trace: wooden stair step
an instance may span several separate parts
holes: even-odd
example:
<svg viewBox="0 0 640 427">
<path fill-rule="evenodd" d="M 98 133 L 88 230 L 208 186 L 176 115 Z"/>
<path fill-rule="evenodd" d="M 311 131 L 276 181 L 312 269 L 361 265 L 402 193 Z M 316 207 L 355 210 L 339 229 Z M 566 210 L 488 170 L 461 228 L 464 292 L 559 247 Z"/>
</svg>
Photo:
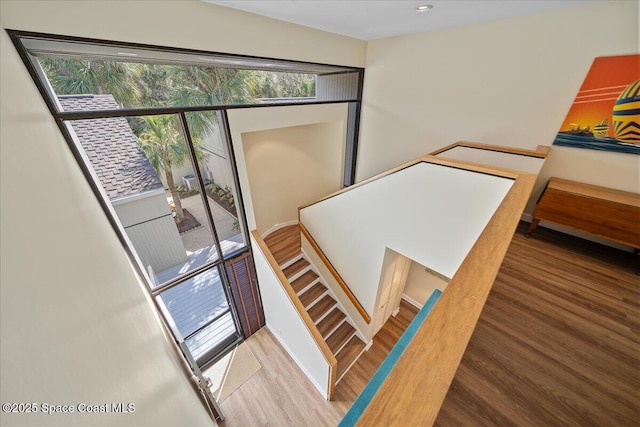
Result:
<svg viewBox="0 0 640 427">
<path fill-rule="evenodd" d="M 300 230 L 297 224 L 285 227 L 284 227 L 268 235 L 264 240 L 269 249 L 272 253 L 279 266 L 301 254 L 301 243 Z"/>
<path fill-rule="evenodd" d="M 355 335 L 353 335 L 346 345 L 342 348 L 336 357 L 337 359 L 337 379 L 340 379 L 346 371 L 358 357 L 362 352 L 365 347 L 365 345 L 359 337 Z"/>
<path fill-rule="evenodd" d="M 296 261 L 292 264 L 284 269 L 283 270 L 284 275 L 285 273 L 285 277 L 289 278 L 293 276 L 306 268 L 310 265 L 308 261 L 304 258 L 300 258 L 300 259 Z"/>
<path fill-rule="evenodd" d="M 356 330 L 347 322 L 343 322 L 326 340 L 327 344 L 335 356 L 342 346 L 342 345 L 346 343 Z"/>
<path fill-rule="evenodd" d="M 312 319 L 314 323 L 318 321 L 328 310 L 336 304 L 336 302 L 330 295 L 326 294 L 322 299 L 312 306 L 308 311 L 308 313 Z"/>
<path fill-rule="evenodd" d="M 312 302 L 319 298 L 322 294 L 326 292 L 326 287 L 321 283 L 316 283 L 302 294 L 298 296 L 304 307 L 308 307 Z"/>
<path fill-rule="evenodd" d="M 319 277 L 316 273 L 310 270 L 306 272 L 301 276 L 291 283 L 292 286 L 297 295 L 298 293 L 315 280 Z"/>
<path fill-rule="evenodd" d="M 318 329 L 322 336 L 326 339 L 329 333 L 335 329 L 346 317 L 342 311 L 336 307 L 326 316 L 317 324 Z"/>
</svg>

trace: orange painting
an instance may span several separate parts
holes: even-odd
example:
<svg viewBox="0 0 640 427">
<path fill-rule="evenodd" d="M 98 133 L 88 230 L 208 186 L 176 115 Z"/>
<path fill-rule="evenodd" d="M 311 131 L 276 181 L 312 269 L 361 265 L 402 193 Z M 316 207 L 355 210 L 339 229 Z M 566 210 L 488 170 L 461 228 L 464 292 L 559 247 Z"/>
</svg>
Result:
<svg viewBox="0 0 640 427">
<path fill-rule="evenodd" d="M 640 55 L 624 55 L 626 56 L 600 57 L 595 59 L 553 144 L 578 147 L 640 154 Z"/>
</svg>

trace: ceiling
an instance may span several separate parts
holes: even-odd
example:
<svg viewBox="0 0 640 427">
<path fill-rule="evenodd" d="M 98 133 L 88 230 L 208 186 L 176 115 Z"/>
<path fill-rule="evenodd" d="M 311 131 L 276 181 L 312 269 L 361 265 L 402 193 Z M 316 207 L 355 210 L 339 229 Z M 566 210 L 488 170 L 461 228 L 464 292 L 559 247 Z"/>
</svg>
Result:
<svg viewBox="0 0 640 427">
<path fill-rule="evenodd" d="M 436 30 L 451 27 L 491 21 L 510 17 L 537 13 L 589 3 L 597 0 L 426 0 L 422 1 L 410 0 L 397 0 L 393 1 L 379 0 L 219 0 L 203 0 L 203 1 L 250 12 L 293 23 L 363 40 L 371 40 Z M 415 7 L 426 4 L 433 5 L 431 10 L 424 12 L 416 12 Z"/>
</svg>

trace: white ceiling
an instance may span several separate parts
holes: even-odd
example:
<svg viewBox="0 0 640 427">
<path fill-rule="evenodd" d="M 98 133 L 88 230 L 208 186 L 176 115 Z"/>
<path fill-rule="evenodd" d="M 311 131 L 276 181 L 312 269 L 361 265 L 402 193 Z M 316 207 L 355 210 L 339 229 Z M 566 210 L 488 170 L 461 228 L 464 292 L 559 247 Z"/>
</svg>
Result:
<svg viewBox="0 0 640 427">
<path fill-rule="evenodd" d="M 521 15 L 532 14 L 579 5 L 598 0 L 426 0 L 422 1 L 408 0 L 386 1 L 382 0 L 222 0 L 203 0 L 203 1 L 255 13 L 261 15 L 363 40 L 370 40 L 436 30 L 451 27 L 490 21 Z M 415 6 L 429 4 L 435 6 L 429 12 L 415 12 Z"/>
</svg>

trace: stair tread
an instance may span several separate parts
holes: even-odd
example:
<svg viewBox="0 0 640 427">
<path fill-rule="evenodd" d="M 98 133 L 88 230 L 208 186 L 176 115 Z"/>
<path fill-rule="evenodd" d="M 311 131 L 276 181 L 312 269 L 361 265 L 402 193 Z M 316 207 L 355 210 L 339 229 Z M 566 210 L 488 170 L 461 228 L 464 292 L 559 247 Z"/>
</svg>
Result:
<svg viewBox="0 0 640 427">
<path fill-rule="evenodd" d="M 355 329 L 347 322 L 343 322 L 326 340 L 327 344 L 335 356 L 337 354 L 343 344 L 346 343 L 355 331 Z"/>
<path fill-rule="evenodd" d="M 326 287 L 320 283 L 316 283 L 299 296 L 300 300 L 305 308 L 308 306 L 314 301 L 319 298 L 322 294 L 326 292 Z"/>
<path fill-rule="evenodd" d="M 308 271 L 291 283 L 292 287 L 297 294 L 299 292 L 316 279 L 319 277 L 314 271 Z"/>
<path fill-rule="evenodd" d="M 301 234 L 297 223 L 296 225 L 287 226 L 275 231 L 267 236 L 264 240 L 269 249 L 272 253 L 279 266 L 301 254 Z"/>
<path fill-rule="evenodd" d="M 328 294 L 324 296 L 323 295 L 322 299 L 315 304 L 308 311 L 308 313 L 312 319 L 314 323 L 318 321 L 328 310 L 336 304 L 336 301 Z"/>
<path fill-rule="evenodd" d="M 310 265 L 308 261 L 306 259 L 302 258 L 301 258 L 289 266 L 282 270 L 285 275 L 285 277 L 289 278 L 293 276 L 303 270 Z"/>
<path fill-rule="evenodd" d="M 329 333 L 335 329 L 337 325 L 344 320 L 346 316 L 341 310 L 336 307 L 326 316 L 317 324 L 318 329 L 322 336 L 326 339 Z"/>
<path fill-rule="evenodd" d="M 365 347 L 365 345 L 359 337 L 355 335 L 353 335 L 346 345 L 341 350 L 336 357 L 337 361 L 337 377 L 339 380 L 346 371 L 358 357 L 361 353 Z"/>
</svg>

